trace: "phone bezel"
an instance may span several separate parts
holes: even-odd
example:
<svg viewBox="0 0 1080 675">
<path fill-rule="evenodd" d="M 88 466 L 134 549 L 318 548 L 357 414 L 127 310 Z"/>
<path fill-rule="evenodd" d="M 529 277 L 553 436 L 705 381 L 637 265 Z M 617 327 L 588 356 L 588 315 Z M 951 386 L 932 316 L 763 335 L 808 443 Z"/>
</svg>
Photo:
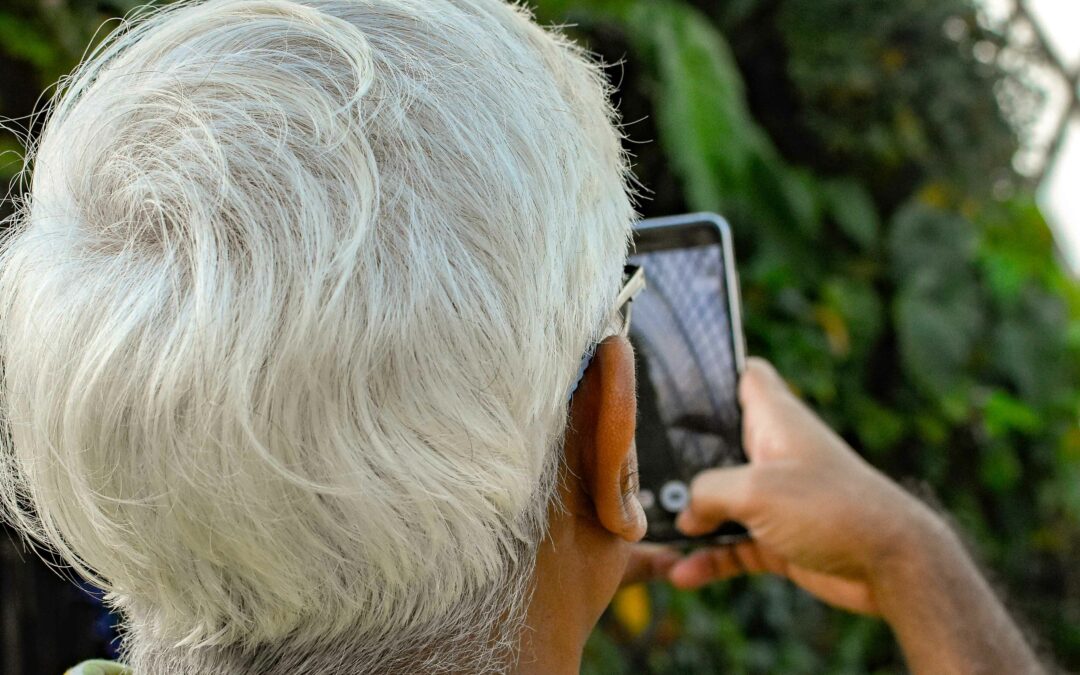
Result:
<svg viewBox="0 0 1080 675">
<path fill-rule="evenodd" d="M 746 364 L 746 349 L 742 323 L 742 308 L 732 235 L 728 221 L 718 214 L 706 212 L 697 212 L 672 216 L 644 219 L 635 224 L 633 235 L 634 246 L 631 255 L 720 244 L 724 263 L 724 282 L 737 379 L 744 373 Z M 749 532 L 741 531 L 706 535 L 662 542 L 669 544 L 700 545 L 734 543 L 749 538 Z M 646 266 L 645 272 L 647 284 L 648 270 Z"/>
</svg>

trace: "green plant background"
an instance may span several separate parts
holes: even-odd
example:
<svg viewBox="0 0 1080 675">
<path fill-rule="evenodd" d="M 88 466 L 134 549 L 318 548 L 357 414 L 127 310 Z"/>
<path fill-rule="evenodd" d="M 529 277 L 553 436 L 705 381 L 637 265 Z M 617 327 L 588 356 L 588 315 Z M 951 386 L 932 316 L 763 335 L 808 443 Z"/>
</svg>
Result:
<svg viewBox="0 0 1080 675">
<path fill-rule="evenodd" d="M 645 216 L 703 209 L 723 213 L 734 223 L 750 350 L 771 359 L 805 398 L 873 463 L 944 506 L 1049 659 L 1066 669 L 1080 670 L 1080 292 L 1056 257 L 1051 233 L 1034 202 L 1032 186 L 1009 163 L 1026 131 L 1022 121 L 1005 119 L 1005 94 L 1026 95 L 1015 74 L 974 58 L 971 46 L 980 41 L 1000 45 L 1001 37 L 979 27 L 971 0 L 580 0 L 533 0 L 540 21 L 568 25 L 567 31 L 608 62 L 639 179 L 651 192 L 640 208 Z M 781 580 L 756 577 L 685 594 L 660 585 L 621 594 L 588 644 L 585 673 L 903 673 L 900 652 L 882 623 L 826 608 Z M 0 11 L 0 115 L 26 120 L 40 93 L 73 66 L 105 20 L 135 6 L 128 0 L 6 0 Z M 0 136 L 0 178 L 9 179 L 22 167 L 15 135 Z M 942 30 L 949 20 L 966 27 L 959 38 Z"/>
</svg>

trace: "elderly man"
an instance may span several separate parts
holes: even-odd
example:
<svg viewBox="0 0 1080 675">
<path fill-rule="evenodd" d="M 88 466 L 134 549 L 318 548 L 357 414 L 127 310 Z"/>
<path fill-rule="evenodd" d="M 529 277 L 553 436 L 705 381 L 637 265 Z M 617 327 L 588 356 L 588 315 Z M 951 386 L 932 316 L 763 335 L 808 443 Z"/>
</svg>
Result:
<svg viewBox="0 0 1080 675">
<path fill-rule="evenodd" d="M 578 670 L 583 642 L 627 571 L 691 587 L 744 570 L 780 572 L 831 603 L 886 618 L 917 672 L 1032 671 L 1038 667 L 1016 629 L 940 520 L 860 460 L 792 396 L 766 364 L 754 363 L 741 384 L 750 465 L 699 476 L 679 526 L 694 534 L 732 517 L 748 525 L 755 542 L 678 557 L 669 551 L 634 548 L 646 525 L 634 492 L 635 377 L 631 350 L 612 320 L 633 215 L 626 163 L 601 73 L 569 41 L 536 27 L 522 10 L 494 0 L 214 0 L 179 5 L 143 17 L 97 50 L 63 87 L 36 149 L 31 193 L 14 220 L 0 259 L 0 351 L 6 439 L 0 491 L 9 520 L 104 588 L 124 619 L 124 660 L 137 675 L 474 672 L 567 673 Z M 570 402 L 583 352 L 596 352 Z"/>
</svg>

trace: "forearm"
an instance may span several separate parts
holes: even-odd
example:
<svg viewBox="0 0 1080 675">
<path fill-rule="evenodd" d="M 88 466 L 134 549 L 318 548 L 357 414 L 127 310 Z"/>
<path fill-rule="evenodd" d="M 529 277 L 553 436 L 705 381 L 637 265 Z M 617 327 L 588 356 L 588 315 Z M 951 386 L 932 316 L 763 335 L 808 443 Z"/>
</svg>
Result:
<svg viewBox="0 0 1080 675">
<path fill-rule="evenodd" d="M 907 542 L 908 551 L 894 557 L 872 588 L 876 603 L 900 642 L 911 671 L 917 674 L 1006 673 L 1018 675 L 1044 672 L 1020 631 L 956 537 L 942 521 L 928 515 L 927 525 L 914 540 Z"/>
</svg>

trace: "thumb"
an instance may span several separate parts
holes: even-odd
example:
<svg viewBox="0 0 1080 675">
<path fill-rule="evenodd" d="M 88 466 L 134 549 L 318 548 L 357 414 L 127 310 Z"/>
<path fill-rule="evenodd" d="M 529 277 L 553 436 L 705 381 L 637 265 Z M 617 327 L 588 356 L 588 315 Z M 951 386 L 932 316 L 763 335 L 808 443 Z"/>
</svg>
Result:
<svg viewBox="0 0 1080 675">
<path fill-rule="evenodd" d="M 688 507 L 676 519 L 676 527 L 688 536 L 695 536 L 711 532 L 724 522 L 733 520 L 743 522 L 749 514 L 750 502 L 750 484 L 754 466 L 750 464 L 714 469 L 703 472 L 694 478 L 690 486 L 690 498 Z"/>
</svg>

